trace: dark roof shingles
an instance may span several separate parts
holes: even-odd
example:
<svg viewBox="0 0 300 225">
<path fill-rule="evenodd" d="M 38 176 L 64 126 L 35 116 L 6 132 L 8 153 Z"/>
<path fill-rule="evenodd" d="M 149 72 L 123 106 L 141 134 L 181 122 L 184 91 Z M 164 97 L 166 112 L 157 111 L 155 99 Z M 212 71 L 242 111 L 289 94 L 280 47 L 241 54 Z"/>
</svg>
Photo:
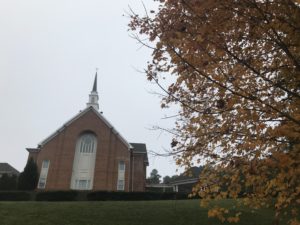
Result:
<svg viewBox="0 0 300 225">
<path fill-rule="evenodd" d="M 18 172 L 17 170 L 7 163 L 0 163 L 0 172 L 3 173 L 8 173 L 19 174 L 19 170 Z"/>
<path fill-rule="evenodd" d="M 145 161 L 149 166 L 148 160 L 148 156 L 147 151 L 146 144 L 142 143 L 130 143 L 130 144 L 133 148 L 133 153 L 141 153 L 146 155 L 145 160 Z"/>
<path fill-rule="evenodd" d="M 147 153 L 146 145 L 143 143 L 130 143 L 130 146 L 131 144 L 134 149 L 132 150 L 137 153 Z"/>
</svg>

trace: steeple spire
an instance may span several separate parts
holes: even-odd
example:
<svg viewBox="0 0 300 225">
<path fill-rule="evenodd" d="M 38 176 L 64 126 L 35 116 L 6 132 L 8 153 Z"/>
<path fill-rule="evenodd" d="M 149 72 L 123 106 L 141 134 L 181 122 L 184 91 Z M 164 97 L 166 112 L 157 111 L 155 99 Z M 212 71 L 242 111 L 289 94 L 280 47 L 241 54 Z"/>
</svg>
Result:
<svg viewBox="0 0 300 225">
<path fill-rule="evenodd" d="M 99 99 L 97 91 L 97 69 L 96 72 L 94 80 L 93 88 L 90 95 L 89 96 L 89 102 L 87 103 L 87 107 L 93 106 L 91 107 L 93 107 L 97 110 L 99 110 L 99 106 L 98 101 Z"/>
<path fill-rule="evenodd" d="M 96 72 L 94 82 L 92 92 L 97 92 L 97 70 Z"/>
</svg>

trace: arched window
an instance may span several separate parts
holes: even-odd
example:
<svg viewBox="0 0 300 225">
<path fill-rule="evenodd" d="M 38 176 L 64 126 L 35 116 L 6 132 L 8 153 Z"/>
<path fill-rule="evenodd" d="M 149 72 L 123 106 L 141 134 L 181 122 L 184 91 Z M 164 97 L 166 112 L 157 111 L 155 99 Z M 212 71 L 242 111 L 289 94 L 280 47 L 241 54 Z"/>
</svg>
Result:
<svg viewBox="0 0 300 225">
<path fill-rule="evenodd" d="M 80 138 L 80 153 L 93 153 L 95 150 L 95 145 L 96 140 L 94 135 L 90 133 L 85 133 L 87 134 L 83 134 Z"/>
</svg>

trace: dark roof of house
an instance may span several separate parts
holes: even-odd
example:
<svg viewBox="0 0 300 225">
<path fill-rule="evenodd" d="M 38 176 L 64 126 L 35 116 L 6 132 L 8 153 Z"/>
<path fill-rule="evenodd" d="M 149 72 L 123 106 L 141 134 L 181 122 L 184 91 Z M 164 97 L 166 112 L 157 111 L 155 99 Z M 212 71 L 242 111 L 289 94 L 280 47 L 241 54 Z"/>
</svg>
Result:
<svg viewBox="0 0 300 225">
<path fill-rule="evenodd" d="M 145 162 L 148 166 L 149 164 L 147 151 L 146 144 L 142 143 L 130 143 L 130 144 L 133 148 L 133 153 L 138 154 L 144 154 L 146 155 L 145 160 Z"/>
<path fill-rule="evenodd" d="M 31 153 L 39 152 L 40 150 L 40 148 L 26 148 L 27 151 Z"/>
<path fill-rule="evenodd" d="M 18 171 L 10 165 L 7 163 L 0 163 L 0 173 L 8 173 L 19 174 L 19 171 Z"/>
<path fill-rule="evenodd" d="M 132 145 L 134 153 L 147 153 L 146 144 L 142 143 L 130 143 L 130 145 Z"/>
</svg>

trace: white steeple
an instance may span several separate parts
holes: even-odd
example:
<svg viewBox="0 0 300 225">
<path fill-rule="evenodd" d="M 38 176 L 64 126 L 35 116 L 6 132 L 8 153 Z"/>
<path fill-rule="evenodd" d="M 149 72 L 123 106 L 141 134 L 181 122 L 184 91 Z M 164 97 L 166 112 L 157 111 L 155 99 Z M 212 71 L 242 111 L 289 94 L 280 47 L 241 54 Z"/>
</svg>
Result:
<svg viewBox="0 0 300 225">
<path fill-rule="evenodd" d="M 89 96 L 89 102 L 87 103 L 87 107 L 93 106 L 91 107 L 93 107 L 97 110 L 99 110 L 99 106 L 98 101 L 99 99 L 97 91 L 97 72 L 96 72 L 94 81 L 93 88 L 90 95 Z"/>
</svg>

